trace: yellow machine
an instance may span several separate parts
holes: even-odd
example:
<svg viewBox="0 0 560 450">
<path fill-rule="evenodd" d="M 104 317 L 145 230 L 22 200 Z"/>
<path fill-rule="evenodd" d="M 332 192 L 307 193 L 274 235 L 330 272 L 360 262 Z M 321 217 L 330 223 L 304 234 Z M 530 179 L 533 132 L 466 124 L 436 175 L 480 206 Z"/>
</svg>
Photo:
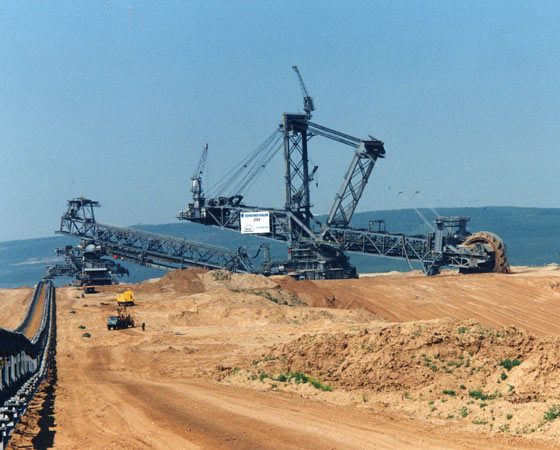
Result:
<svg viewBox="0 0 560 450">
<path fill-rule="evenodd" d="M 133 291 L 129 290 L 117 294 L 117 302 L 119 306 L 133 306 L 134 304 L 134 296 Z"/>
</svg>

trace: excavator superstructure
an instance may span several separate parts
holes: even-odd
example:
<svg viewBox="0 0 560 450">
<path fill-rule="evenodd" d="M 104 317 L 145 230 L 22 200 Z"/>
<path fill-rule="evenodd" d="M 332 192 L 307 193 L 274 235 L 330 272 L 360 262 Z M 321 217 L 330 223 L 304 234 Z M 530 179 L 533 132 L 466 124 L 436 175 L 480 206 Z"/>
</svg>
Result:
<svg viewBox="0 0 560 450">
<path fill-rule="evenodd" d="M 285 113 L 276 132 L 281 136 L 285 165 L 284 184 L 285 202 L 282 208 L 246 205 L 241 192 L 233 192 L 228 195 L 211 197 L 199 196 L 178 215 L 178 219 L 245 233 L 251 229 L 250 233 L 266 238 L 287 242 L 288 258 L 284 261 L 265 261 L 261 270 L 266 274 L 285 273 L 301 279 L 323 279 L 356 277 L 356 270 L 345 253 L 350 252 L 403 259 L 409 262 L 418 261 L 426 275 L 438 274 L 442 266 L 456 267 L 462 272 L 508 272 L 504 243 L 496 235 L 486 232 L 471 234 L 465 229 L 470 217 L 437 217 L 432 232 L 426 235 L 408 236 L 404 234 L 387 232 L 383 221 L 371 221 L 369 229 L 353 228 L 350 222 L 377 161 L 385 157 L 384 142 L 372 137 L 358 138 L 311 121 L 311 114 L 314 109 L 313 102 L 306 89 L 299 71 L 294 65 L 304 97 L 304 113 Z M 321 224 L 311 211 L 310 186 L 318 166 L 310 171 L 308 142 L 316 136 L 340 143 L 352 150 L 352 159 L 333 202 L 326 220 Z M 253 225 L 247 226 L 247 220 L 258 214 L 266 224 L 257 229 Z M 261 145 L 267 155 L 275 153 Z M 246 183 L 242 182 L 237 186 L 244 187 Z M 254 173 L 249 170 L 248 174 L 254 177 Z"/>
</svg>

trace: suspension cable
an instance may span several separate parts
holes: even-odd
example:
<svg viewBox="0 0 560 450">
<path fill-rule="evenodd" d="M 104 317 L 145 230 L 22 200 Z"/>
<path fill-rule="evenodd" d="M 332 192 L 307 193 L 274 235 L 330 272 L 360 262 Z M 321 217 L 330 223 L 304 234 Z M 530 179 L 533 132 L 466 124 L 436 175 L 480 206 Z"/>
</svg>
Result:
<svg viewBox="0 0 560 450">
<path fill-rule="evenodd" d="M 398 166 L 393 163 L 394 162 L 389 159 L 388 158 L 388 162 L 391 166 L 405 182 L 408 182 L 408 179 L 403 173 Z M 421 197 L 428 208 L 429 209 L 434 213 L 436 217 L 439 217 L 440 215 L 430 204 L 422 192 L 418 191 L 416 191 Z M 411 187 L 410 183 L 408 186 Z"/>
<path fill-rule="evenodd" d="M 242 179 L 247 175 L 243 172 L 248 172 L 254 169 L 254 161 L 262 161 L 262 153 L 268 154 L 272 145 L 277 141 L 279 135 L 281 136 L 279 129 L 276 129 L 266 140 L 237 164 L 223 177 L 208 190 L 208 194 L 210 197 L 214 197 L 228 189 L 232 186 L 237 186 L 241 183 L 240 178 Z"/>
<path fill-rule="evenodd" d="M 251 171 L 244 178 L 236 190 L 233 191 L 232 194 L 240 194 L 244 195 L 248 191 L 249 191 L 256 181 L 260 176 L 270 161 L 278 152 L 282 148 L 282 144 L 279 144 L 279 141 L 281 141 L 282 135 L 279 134 L 278 137 L 268 150 L 264 153 L 261 159 L 260 163 L 256 163 Z"/>
<path fill-rule="evenodd" d="M 435 231 L 435 229 L 431 222 L 430 223 L 427 219 L 415 205 L 411 198 L 403 191 L 400 191 L 399 195 L 400 194 L 404 195 L 404 197 L 408 202 L 411 207 L 416 213 L 432 231 Z M 388 175 L 382 172 L 380 172 L 381 176 L 385 178 L 390 184 L 394 186 L 398 186 L 398 184 Z"/>
<path fill-rule="evenodd" d="M 270 144 L 270 142 L 274 137 L 278 130 L 275 130 L 263 143 L 231 169 L 228 173 L 213 186 L 209 191 L 209 196 L 215 196 L 219 193 L 223 193 L 223 190 L 232 184 L 241 174 L 249 165 L 249 162 L 265 148 Z"/>
</svg>

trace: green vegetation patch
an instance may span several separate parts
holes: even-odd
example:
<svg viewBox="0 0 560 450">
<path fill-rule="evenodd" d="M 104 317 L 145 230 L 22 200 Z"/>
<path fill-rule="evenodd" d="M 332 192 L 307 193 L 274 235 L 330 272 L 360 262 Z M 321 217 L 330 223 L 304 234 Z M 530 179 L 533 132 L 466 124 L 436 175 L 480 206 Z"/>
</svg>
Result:
<svg viewBox="0 0 560 450">
<path fill-rule="evenodd" d="M 517 359 L 512 360 L 508 358 L 501 361 L 500 361 L 499 365 L 503 367 L 508 371 L 509 371 L 514 367 L 520 365 L 522 361 Z"/>
<path fill-rule="evenodd" d="M 315 378 L 300 372 L 284 372 L 276 377 L 271 376 L 263 372 L 259 377 L 260 381 L 263 381 L 266 377 L 274 381 L 283 382 L 285 383 L 293 381 L 297 384 L 303 384 L 308 383 L 316 388 L 326 392 L 334 391 L 332 387 Z"/>
<path fill-rule="evenodd" d="M 547 422 L 554 420 L 558 417 L 560 416 L 560 405 L 556 404 L 554 405 L 553 405 L 545 412 L 544 416 L 544 420 Z"/>
<path fill-rule="evenodd" d="M 493 399 L 494 397 L 493 395 L 489 395 L 485 393 L 480 389 L 476 389 L 476 390 L 469 391 L 469 396 L 472 398 L 480 400 L 484 400 Z"/>
</svg>

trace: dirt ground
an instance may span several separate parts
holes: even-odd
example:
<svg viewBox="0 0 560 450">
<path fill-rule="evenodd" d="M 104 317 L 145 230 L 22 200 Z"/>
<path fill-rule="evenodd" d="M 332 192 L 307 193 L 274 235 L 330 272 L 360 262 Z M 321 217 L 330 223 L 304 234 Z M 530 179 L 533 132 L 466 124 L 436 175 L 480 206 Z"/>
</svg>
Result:
<svg viewBox="0 0 560 450">
<path fill-rule="evenodd" d="M 58 341 L 57 370 L 36 398 L 11 441 L 12 448 L 319 448 L 353 449 L 374 448 L 560 448 L 560 356 L 560 270 L 555 265 L 542 268 L 515 268 L 512 275 L 460 275 L 450 272 L 428 278 L 418 274 L 389 274 L 358 279 L 316 282 L 192 270 L 171 272 L 161 279 L 139 284 L 106 287 L 83 298 L 75 288 L 58 288 Z M 18 325 L 32 290 L 0 290 L 0 325 L 7 328 Z M 116 311 L 115 293 L 129 287 L 135 292 L 136 306 L 131 307 L 137 327 L 108 332 L 105 320 Z"/>
<path fill-rule="evenodd" d="M 0 326 L 10 330 L 16 328 L 20 323 L 26 311 L 34 289 L 27 287 L 22 288 L 14 289 L 0 289 Z"/>
</svg>

